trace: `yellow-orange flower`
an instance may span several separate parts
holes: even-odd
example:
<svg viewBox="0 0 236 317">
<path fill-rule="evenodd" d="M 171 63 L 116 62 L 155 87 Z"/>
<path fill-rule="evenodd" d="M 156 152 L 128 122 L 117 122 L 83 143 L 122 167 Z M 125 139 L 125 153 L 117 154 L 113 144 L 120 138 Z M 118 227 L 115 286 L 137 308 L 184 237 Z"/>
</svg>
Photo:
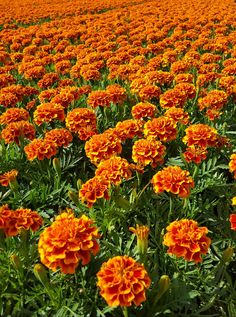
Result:
<svg viewBox="0 0 236 317">
<path fill-rule="evenodd" d="M 180 219 L 182 220 L 172 222 L 167 228 L 167 232 L 164 236 L 163 244 L 168 247 L 168 253 L 176 255 L 178 257 L 182 257 L 188 261 L 193 261 L 196 263 L 202 262 L 201 255 L 207 253 L 211 242 L 210 238 L 206 236 L 209 230 L 205 227 L 199 227 L 197 222 L 193 220 L 185 219 Z"/>
<path fill-rule="evenodd" d="M 39 254 L 42 263 L 51 270 L 55 271 L 59 268 L 64 274 L 73 274 L 81 261 L 83 266 L 87 264 L 91 261 L 91 254 L 96 255 L 99 250 L 99 246 L 97 240 L 100 236 L 97 228 L 93 225 L 93 221 L 83 214 L 80 218 L 76 218 L 71 210 L 64 212 L 58 216 L 52 224 L 41 233 L 38 245 Z"/>
<path fill-rule="evenodd" d="M 115 185 L 119 185 L 122 181 L 122 178 L 127 179 L 131 177 L 132 173 L 128 162 L 126 159 L 116 156 L 112 157 L 107 160 L 100 162 L 95 173 L 96 176 L 101 176 L 103 177 Z"/>
<path fill-rule="evenodd" d="M 53 142 L 55 143 L 57 147 L 66 147 L 72 142 L 73 138 L 70 132 L 66 129 L 62 128 L 61 129 L 57 128 L 59 129 L 53 129 L 49 131 L 46 132 L 44 140 L 46 141 Z"/>
<path fill-rule="evenodd" d="M 39 139 L 34 139 L 32 142 L 24 147 L 24 150 L 27 156 L 27 159 L 30 160 L 30 161 L 35 159 L 36 158 L 40 160 L 42 160 L 46 158 L 49 159 L 57 153 L 57 147 L 55 143 L 51 141 L 47 140 Z"/>
<path fill-rule="evenodd" d="M 115 133 L 121 141 L 125 141 L 127 139 L 133 139 L 135 135 L 136 136 L 141 136 L 142 134 L 143 122 L 140 120 L 129 119 L 117 123 L 116 127 L 115 128 Z"/>
<path fill-rule="evenodd" d="M 62 105 L 54 103 L 46 103 L 39 105 L 36 109 L 34 113 L 34 122 L 38 125 L 40 125 L 45 122 L 49 123 L 50 122 L 54 120 L 64 121 L 65 117 L 64 108 Z"/>
<path fill-rule="evenodd" d="M 197 164 L 199 164 L 204 160 L 206 159 L 207 155 L 207 150 L 204 148 L 193 145 L 189 147 L 188 147 L 184 153 L 183 152 L 184 158 L 188 163 L 193 162 Z"/>
<path fill-rule="evenodd" d="M 84 183 L 79 191 L 79 197 L 84 204 L 85 202 L 90 209 L 96 201 L 98 199 L 102 198 L 109 199 L 110 197 L 108 191 L 109 185 L 110 187 L 110 183 L 108 180 L 101 176 L 96 176 L 91 179 L 90 179 L 85 183 Z"/>
<path fill-rule="evenodd" d="M 141 102 L 132 107 L 132 114 L 133 118 L 137 120 L 139 119 L 146 118 L 146 117 L 153 118 L 155 115 L 157 111 L 157 107 L 153 104 L 146 102 Z"/>
<path fill-rule="evenodd" d="M 189 122 L 189 117 L 188 113 L 185 112 L 182 108 L 178 108 L 172 107 L 165 111 L 164 116 L 172 118 L 175 122 L 179 122 L 185 125 L 187 125 Z"/>
<path fill-rule="evenodd" d="M 98 134 L 91 137 L 85 144 L 85 150 L 86 156 L 91 160 L 92 164 L 93 162 L 96 166 L 100 161 L 108 159 L 113 156 L 121 153 L 122 149 L 121 144 L 121 142 L 114 133 L 109 135 L 105 133 L 102 134 Z"/>
<path fill-rule="evenodd" d="M 130 306 L 134 303 L 137 307 L 146 300 L 146 296 L 145 291 L 150 287 L 151 281 L 143 265 L 136 262 L 133 258 L 126 256 L 117 256 L 110 259 L 102 265 L 101 269 L 97 274 L 98 281 L 97 285 L 100 289 L 100 294 L 105 300 L 109 306 L 120 306 L 125 307 Z"/>
<path fill-rule="evenodd" d="M 110 105 L 110 100 L 111 97 L 109 93 L 110 92 L 99 90 L 97 91 L 92 91 L 89 95 L 87 101 L 88 105 L 94 109 L 98 107 L 98 106 L 105 107 L 111 106 Z"/>
<path fill-rule="evenodd" d="M 18 171 L 14 169 L 10 171 L 0 175 L 0 185 L 6 187 L 10 184 L 9 183 L 13 182 L 16 178 L 18 174 Z"/>
<path fill-rule="evenodd" d="M 155 118 L 145 123 L 144 128 L 144 135 L 148 138 L 150 137 L 159 139 L 160 141 L 167 142 L 176 139 L 177 134 L 176 123 L 172 118 L 161 116 L 162 117 Z"/>
<path fill-rule="evenodd" d="M 182 198 L 187 198 L 190 194 L 190 189 L 194 187 L 194 182 L 188 171 L 184 170 L 183 170 L 178 166 L 168 166 L 154 175 L 151 182 L 152 182 L 155 193 L 160 193 L 165 191 L 170 192 L 177 195 Z"/>
<path fill-rule="evenodd" d="M 184 136 L 183 141 L 185 143 L 189 146 L 195 145 L 204 148 L 211 147 L 215 145 L 217 138 L 217 130 L 205 124 L 194 124 L 192 125 L 191 125 L 185 129 L 186 136 Z"/>
<path fill-rule="evenodd" d="M 0 124 L 7 124 L 18 121 L 24 120 L 28 120 L 29 118 L 29 114 L 27 110 L 20 108 L 9 108 L 11 109 L 7 109 L 0 117 Z"/>
<path fill-rule="evenodd" d="M 14 210 L 9 209 L 8 205 L 3 205 L 5 206 L 0 207 L 0 229 L 4 229 L 3 230 L 7 237 L 8 236 L 15 236 L 19 234 L 20 234 L 21 230 L 28 230 L 37 231 L 41 225 L 42 225 L 43 221 L 41 217 L 36 211 L 32 211 L 31 209 L 21 208 Z"/>
<path fill-rule="evenodd" d="M 154 140 L 140 139 L 135 142 L 132 149 L 132 158 L 134 162 L 141 166 L 145 166 L 149 164 L 154 168 L 159 164 L 163 164 L 163 158 L 165 154 L 166 147 L 159 141 Z"/>
<path fill-rule="evenodd" d="M 232 154 L 230 157 L 229 168 L 230 172 L 234 173 L 234 177 L 236 180 L 236 154 Z"/>
<path fill-rule="evenodd" d="M 232 205 L 235 206 L 236 206 L 236 196 L 232 198 Z"/>
</svg>

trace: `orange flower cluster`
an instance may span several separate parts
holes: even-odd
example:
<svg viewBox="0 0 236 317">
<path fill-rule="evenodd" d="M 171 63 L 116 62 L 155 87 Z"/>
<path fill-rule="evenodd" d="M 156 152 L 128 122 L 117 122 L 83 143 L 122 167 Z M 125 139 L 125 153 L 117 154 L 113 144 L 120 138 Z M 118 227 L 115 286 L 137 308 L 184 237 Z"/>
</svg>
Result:
<svg viewBox="0 0 236 317">
<path fill-rule="evenodd" d="M 66 126 L 71 132 L 78 133 L 80 139 L 85 141 L 97 133 L 97 123 L 96 116 L 93 110 L 85 108 L 76 108 L 67 114 L 66 121 Z"/>
<path fill-rule="evenodd" d="M 1 137 L 4 139 L 5 143 L 12 143 L 14 142 L 19 145 L 20 141 L 20 138 L 25 138 L 31 140 L 33 140 L 35 136 L 35 129 L 33 125 L 27 121 L 22 120 L 22 121 L 13 122 L 8 124 L 2 131 L 1 133 Z"/>
<path fill-rule="evenodd" d="M 37 231 L 40 227 L 42 225 L 43 221 L 40 215 L 36 212 L 31 210 L 32 209 L 19 208 L 15 210 L 11 210 L 8 206 L 9 205 L 3 205 L 0 209 L 0 229 L 4 229 L 3 230 L 6 236 L 10 237 L 11 236 L 15 236 L 20 234 L 21 230 L 28 230 Z"/>
<path fill-rule="evenodd" d="M 227 93 L 223 91 L 217 90 L 211 90 L 206 96 L 202 98 L 199 98 L 198 101 L 199 109 L 202 110 L 207 109 L 206 115 L 207 113 L 207 115 L 210 119 L 211 120 L 218 117 L 220 115 L 219 111 L 226 105 L 228 97 Z M 214 112 L 214 116 L 212 118 L 211 116 Z"/>
<path fill-rule="evenodd" d="M 132 158 L 134 162 L 143 167 L 148 165 L 149 163 L 154 169 L 157 165 L 161 165 L 163 163 L 165 154 L 166 147 L 159 141 L 154 140 L 140 139 L 135 142 L 132 149 Z"/>
<path fill-rule="evenodd" d="M 176 139 L 177 135 L 176 122 L 171 118 L 164 116 L 160 116 L 162 117 L 155 118 L 151 120 L 146 122 L 144 126 L 144 134 L 147 138 L 151 137 L 152 138 L 156 138 L 164 142 L 168 142 L 172 140 Z"/>
<path fill-rule="evenodd" d="M 102 265 L 101 269 L 97 274 L 98 281 L 97 285 L 100 289 L 100 294 L 105 300 L 109 306 L 117 306 L 126 307 L 130 306 L 134 303 L 137 307 L 146 300 L 146 296 L 145 291 L 150 287 L 151 281 L 143 265 L 136 262 L 133 258 L 126 256 L 117 256 L 110 259 Z"/>
<path fill-rule="evenodd" d="M 95 175 L 98 176 L 102 177 L 107 180 L 111 183 L 115 185 L 119 185 L 122 181 L 122 178 L 126 179 L 130 178 L 132 174 L 130 168 L 130 166 L 126 159 L 116 156 L 103 161 L 99 163 L 96 170 Z"/>
<path fill-rule="evenodd" d="M 29 118 L 29 114 L 27 110 L 20 108 L 9 108 L 11 109 L 7 109 L 0 117 L 0 124 L 9 124 L 13 122 L 20 121 L 25 120 L 23 121 L 27 121 Z"/>
<path fill-rule="evenodd" d="M 168 166 L 154 175 L 151 182 L 152 182 L 153 188 L 155 192 L 157 194 L 165 191 L 170 192 L 176 195 L 177 195 L 181 198 L 187 198 L 190 194 L 190 189 L 195 187 L 194 186 L 194 182 L 190 175 L 188 171 L 183 170 L 178 166 Z"/>
<path fill-rule="evenodd" d="M 236 154 L 232 154 L 230 157 L 229 168 L 230 172 L 233 173 L 234 173 L 234 177 L 236 180 Z"/>
<path fill-rule="evenodd" d="M 73 274 L 81 261 L 83 266 L 87 264 L 91 261 L 91 254 L 96 255 L 99 250 L 99 246 L 97 240 L 100 236 L 97 228 L 93 225 L 93 221 L 83 214 L 80 218 L 76 218 L 71 210 L 68 211 L 64 212 L 56 217 L 54 222 L 42 232 L 39 239 L 38 248 L 41 261 L 45 266 L 54 271 L 60 268 L 61 271 L 66 274 Z"/>
<path fill-rule="evenodd" d="M 55 143 L 57 147 L 66 147 L 72 142 L 73 138 L 72 134 L 66 129 L 62 128 L 61 129 L 57 128 L 58 129 L 53 129 L 49 131 L 46 132 L 44 140 L 46 141 L 44 142 Z"/>
<path fill-rule="evenodd" d="M 193 145 L 189 147 L 188 147 L 184 153 L 183 152 L 184 158 L 188 163 L 193 162 L 197 164 L 199 164 L 204 160 L 206 159 L 207 155 L 207 150 L 204 148 Z"/>
<path fill-rule="evenodd" d="M 121 142 L 114 133 L 105 133 L 101 134 L 98 134 L 91 137 L 90 140 L 86 141 L 85 146 L 85 150 L 86 156 L 90 159 L 93 164 L 97 165 L 100 161 L 108 159 L 113 156 L 115 155 L 119 155 L 121 153 L 122 149 Z"/>
<path fill-rule="evenodd" d="M 142 134 L 143 122 L 140 120 L 129 119 L 117 123 L 116 127 L 115 128 L 115 133 L 122 142 L 123 142 L 127 139 L 132 139 L 136 136 L 141 136 Z"/>
<path fill-rule="evenodd" d="M 155 115 L 157 111 L 157 107 L 153 104 L 146 102 L 141 102 L 132 107 L 132 114 L 133 118 L 137 120 L 145 118 L 153 118 Z"/>
<path fill-rule="evenodd" d="M 201 255 L 207 253 L 211 243 L 211 239 L 205 235 L 208 233 L 208 229 L 205 227 L 199 227 L 197 222 L 193 220 L 185 219 L 181 219 L 181 220 L 173 222 L 166 228 L 167 232 L 164 236 L 163 244 L 168 247 L 168 253 L 176 255 L 178 257 L 183 257 L 187 261 L 193 261 L 196 263 L 202 262 Z"/>
<path fill-rule="evenodd" d="M 24 147 L 24 150 L 27 156 L 27 159 L 31 161 L 37 158 L 39 160 L 44 160 L 45 158 L 49 159 L 57 153 L 57 147 L 55 143 L 51 141 L 43 139 L 34 139 L 33 141 Z"/>
<path fill-rule="evenodd" d="M 15 180 L 18 174 L 18 171 L 14 169 L 10 171 L 3 174 L 0 174 L 0 185 L 5 187 L 9 186 L 9 184 Z"/>
<path fill-rule="evenodd" d="M 84 183 L 79 191 L 79 197 L 82 202 L 87 204 L 87 205 L 90 209 L 96 201 L 96 200 L 101 198 L 108 199 L 110 198 L 108 191 L 108 190 L 110 186 L 110 181 L 106 179 L 102 176 L 96 176 L 91 179 L 90 179 L 85 183 Z"/>
<path fill-rule="evenodd" d="M 164 116 L 171 118 L 176 122 L 179 122 L 185 125 L 187 125 L 189 122 L 189 117 L 188 113 L 185 112 L 182 108 L 178 108 L 172 107 L 165 111 Z"/>
<path fill-rule="evenodd" d="M 48 123 L 54 120 L 64 121 L 65 118 L 64 107 L 59 104 L 51 103 L 45 103 L 40 105 L 36 108 L 36 109 L 34 113 L 34 122 L 38 125 L 40 125 L 45 122 Z"/>
<path fill-rule="evenodd" d="M 193 145 L 197 146 L 201 148 L 213 147 L 215 145 L 217 138 L 217 130 L 205 124 L 194 124 L 192 125 L 191 125 L 185 129 L 186 136 L 184 136 L 183 140 L 184 144 L 185 142 L 189 147 Z"/>
</svg>

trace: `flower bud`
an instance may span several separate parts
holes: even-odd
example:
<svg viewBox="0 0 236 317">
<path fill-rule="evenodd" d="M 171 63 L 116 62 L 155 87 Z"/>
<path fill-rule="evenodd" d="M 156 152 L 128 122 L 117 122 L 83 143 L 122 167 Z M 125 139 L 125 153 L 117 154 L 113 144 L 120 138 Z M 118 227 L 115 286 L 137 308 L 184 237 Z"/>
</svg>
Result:
<svg viewBox="0 0 236 317">
<path fill-rule="evenodd" d="M 69 191 L 68 194 L 69 198 L 77 205 L 79 203 L 78 194 L 77 192 Z"/>
<path fill-rule="evenodd" d="M 82 185 L 82 181 L 83 180 L 79 179 L 77 181 L 77 189 L 80 190 Z"/>
<path fill-rule="evenodd" d="M 230 262 L 232 257 L 234 253 L 234 249 L 231 247 L 229 247 L 223 251 L 221 262 L 223 264 L 227 264 L 225 263 Z"/>
<path fill-rule="evenodd" d="M 170 284 L 170 279 L 168 275 L 162 275 L 160 278 L 160 279 L 157 286 L 158 287 L 157 300 L 159 300 L 169 288 Z"/>
<path fill-rule="evenodd" d="M 61 175 L 61 168 L 60 159 L 58 158 L 54 158 L 53 161 L 53 167 L 58 177 L 62 176 Z"/>
<path fill-rule="evenodd" d="M 135 234 L 137 238 L 137 248 L 141 257 L 146 255 L 148 246 L 148 239 L 149 231 L 150 231 L 148 227 L 146 226 L 141 226 L 137 224 L 136 227 L 136 229 L 132 227 L 129 228 L 129 230 Z"/>
<path fill-rule="evenodd" d="M 43 265 L 39 263 L 37 263 L 36 265 L 35 263 L 34 270 L 34 274 L 37 279 L 44 285 L 48 285 L 49 280 L 47 274 L 47 272 Z"/>
<path fill-rule="evenodd" d="M 10 260 L 13 266 L 16 270 L 20 270 L 22 267 L 21 261 L 18 255 L 14 254 L 13 253 L 10 257 Z"/>
</svg>

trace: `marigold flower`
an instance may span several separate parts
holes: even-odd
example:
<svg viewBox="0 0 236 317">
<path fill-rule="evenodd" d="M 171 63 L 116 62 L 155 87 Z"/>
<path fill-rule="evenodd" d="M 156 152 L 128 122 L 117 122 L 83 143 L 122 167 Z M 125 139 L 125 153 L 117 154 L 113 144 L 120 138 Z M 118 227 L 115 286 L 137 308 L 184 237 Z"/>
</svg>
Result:
<svg viewBox="0 0 236 317">
<path fill-rule="evenodd" d="M 107 180 L 115 185 L 119 185 L 121 183 L 122 179 L 122 178 L 129 179 L 132 174 L 128 161 L 125 159 L 117 156 L 113 156 L 115 157 L 112 157 L 107 160 L 100 162 L 95 173 L 96 176 L 100 176 Z"/>
<path fill-rule="evenodd" d="M 138 249 L 140 254 L 145 256 L 146 252 L 147 252 L 148 244 L 148 237 L 150 230 L 148 226 L 147 226 L 136 224 L 136 228 L 132 227 L 129 227 L 129 231 L 130 231 L 136 235 L 137 239 L 137 249 Z"/>
<path fill-rule="evenodd" d="M 53 103 L 45 103 L 40 105 L 39 105 L 34 112 L 34 122 L 38 125 L 40 125 L 45 122 L 49 123 L 50 122 L 54 120 L 64 121 L 65 117 L 64 108 L 62 105 Z"/>
<path fill-rule="evenodd" d="M 229 167 L 229 171 L 232 173 L 234 173 L 234 177 L 236 180 L 236 154 L 232 154 L 230 157 Z"/>
<path fill-rule="evenodd" d="M 176 139 L 177 134 L 176 123 L 172 118 L 161 116 L 162 117 L 155 118 L 145 123 L 144 128 L 144 135 L 148 138 L 157 138 L 161 141 L 166 142 Z"/>
<path fill-rule="evenodd" d="M 235 206 L 236 206 L 236 196 L 232 198 L 232 205 Z"/>
<path fill-rule="evenodd" d="M 141 136 L 142 134 L 143 122 L 140 120 L 129 119 L 117 123 L 115 129 L 115 133 L 122 142 L 126 140 L 127 139 L 132 139 L 136 136 Z"/>
<path fill-rule="evenodd" d="M 187 125 L 189 122 L 189 117 L 188 113 L 187 113 L 181 108 L 177 108 L 174 107 L 167 109 L 165 113 L 164 112 L 164 116 L 172 118 L 175 122 L 179 122 L 185 125 Z"/>
<path fill-rule="evenodd" d="M 106 87 L 106 92 L 108 92 L 109 96 L 108 100 L 109 99 L 111 103 L 116 104 L 122 104 L 125 100 L 127 98 L 126 91 L 124 88 L 117 84 L 113 84 L 115 85 L 110 85 Z"/>
<path fill-rule="evenodd" d="M 236 214 L 231 214 L 230 217 L 231 228 L 232 230 L 236 230 Z"/>
<path fill-rule="evenodd" d="M 103 107 L 109 107 L 110 105 L 110 96 L 109 92 L 100 90 L 96 91 L 93 91 L 88 95 L 87 104 L 94 109 L 100 106 Z"/>
<path fill-rule="evenodd" d="M 145 290 L 150 287 L 151 281 L 143 265 L 140 264 L 130 257 L 126 256 L 117 256 L 110 259 L 102 265 L 101 269 L 97 274 L 98 281 L 97 285 L 100 289 L 100 294 L 105 300 L 109 306 L 120 306 L 125 307 L 130 306 L 134 303 L 137 307 L 146 300 Z"/>
<path fill-rule="evenodd" d="M 203 124 L 194 124 L 192 125 L 191 125 L 185 129 L 186 136 L 184 136 L 183 141 L 185 143 L 189 146 L 195 145 L 196 146 L 204 148 L 210 147 L 214 146 L 217 139 L 217 130 L 207 125 Z"/>
<path fill-rule="evenodd" d="M 146 166 L 149 164 L 154 168 L 158 165 L 163 163 L 165 154 L 166 147 L 159 141 L 153 140 L 140 139 L 142 140 L 137 140 L 134 144 L 132 150 L 132 160 L 140 166 Z"/>
<path fill-rule="evenodd" d="M 153 186 L 154 192 L 158 194 L 165 191 L 170 192 L 177 195 L 181 198 L 187 198 L 190 194 L 190 189 L 195 187 L 194 186 L 194 182 L 188 171 L 184 170 L 183 170 L 178 166 L 168 166 L 154 175 L 151 182 Z"/>
<path fill-rule="evenodd" d="M 163 108 L 179 107 L 183 107 L 187 99 L 185 92 L 178 89 L 173 88 L 173 89 L 168 90 L 163 94 L 160 97 L 160 106 Z"/>
<path fill-rule="evenodd" d="M 182 220 L 172 222 L 167 228 L 167 232 L 164 236 L 163 244 L 167 246 L 168 248 L 167 252 L 170 254 L 174 254 L 178 257 L 183 257 L 187 261 L 193 261 L 196 263 L 202 262 L 201 255 L 207 253 L 211 243 L 211 239 L 205 235 L 208 233 L 208 229 L 205 227 L 199 227 L 197 222 L 193 220 L 185 219 L 180 219 Z"/>
<path fill-rule="evenodd" d="M 35 129 L 33 125 L 27 121 L 22 120 L 22 121 L 13 122 L 9 124 L 2 130 L 1 135 L 5 142 L 6 143 L 11 143 L 15 142 L 19 145 L 20 140 L 21 136 L 22 138 L 26 138 L 30 140 L 33 140 L 35 136 Z"/>
<path fill-rule="evenodd" d="M 83 108 L 76 108 L 74 109 L 68 113 L 66 119 L 66 126 L 71 132 L 78 133 L 81 140 L 86 140 L 90 138 L 92 136 L 97 133 L 97 125 L 95 112 L 91 109 Z"/>
<path fill-rule="evenodd" d="M 211 110 L 215 110 L 215 111 L 219 110 L 225 106 L 227 102 L 228 97 L 226 92 L 218 90 L 211 90 L 206 96 L 202 98 L 199 98 L 198 101 L 199 109 L 202 110 L 206 108 L 210 109 Z"/>
<path fill-rule="evenodd" d="M 102 198 L 109 199 L 110 197 L 108 193 L 108 189 L 110 185 L 110 183 L 108 180 L 101 176 L 96 176 L 91 179 L 90 179 L 85 183 L 84 183 L 79 191 L 79 197 L 84 204 L 85 201 L 87 205 L 90 209 L 96 201 L 97 199 Z"/>
<path fill-rule="evenodd" d="M 49 131 L 46 132 L 44 140 L 47 142 L 47 141 L 55 143 L 57 147 L 66 147 L 72 142 L 73 138 L 72 134 L 66 129 L 62 128 L 61 129 L 57 128 L 59 129 L 53 129 Z"/>
<path fill-rule="evenodd" d="M 157 112 L 157 107 L 153 104 L 146 102 L 141 102 L 132 107 L 132 114 L 133 118 L 137 120 L 145 118 L 153 118 Z"/>
<path fill-rule="evenodd" d="M 34 139 L 32 142 L 24 147 L 24 150 L 27 156 L 27 159 L 31 161 L 35 159 L 36 158 L 40 160 L 44 160 L 45 158 L 49 159 L 57 153 L 57 147 L 55 143 L 51 141 L 42 139 Z"/>
<path fill-rule="evenodd" d="M 5 187 L 9 186 L 9 184 L 15 180 L 18 174 L 18 171 L 14 169 L 10 171 L 0 175 L 0 185 Z"/>
<path fill-rule="evenodd" d="M 28 230 L 37 231 L 41 225 L 42 225 L 43 221 L 40 215 L 36 212 L 31 210 L 32 209 L 19 208 L 15 210 L 13 210 L 9 209 L 8 205 L 3 205 L 5 206 L 0 207 L 0 229 L 4 229 L 3 230 L 7 237 L 8 236 L 15 236 L 19 234 L 20 234 L 21 230 Z"/>
<path fill-rule="evenodd" d="M 97 134 L 92 136 L 85 144 L 85 150 L 86 156 L 91 160 L 92 164 L 93 162 L 96 166 L 100 161 L 108 159 L 113 156 L 115 155 L 119 155 L 122 151 L 121 141 L 119 140 L 115 134 L 115 133 L 109 135 L 105 133 L 102 134 Z"/>
<path fill-rule="evenodd" d="M 83 214 L 80 218 L 76 218 L 71 210 L 64 212 L 55 218 L 55 221 L 47 228 L 42 232 L 39 239 L 38 248 L 41 261 L 44 265 L 53 271 L 56 271 L 58 267 L 65 274 L 73 274 L 81 261 L 83 266 L 87 264 L 91 261 L 91 254 L 96 255 L 99 250 L 99 246 L 97 240 L 100 236 L 97 228 L 93 225 L 93 221 Z"/>
<path fill-rule="evenodd" d="M 206 159 L 208 151 L 204 148 L 193 145 L 189 147 L 188 147 L 184 153 L 183 152 L 184 158 L 188 163 L 193 162 L 197 164 L 199 164 L 204 160 Z"/>
<path fill-rule="evenodd" d="M 29 118 L 29 114 L 27 110 L 20 108 L 9 108 L 11 109 L 7 109 L 0 117 L 0 124 L 8 124 L 13 122 L 25 120 L 26 122 Z"/>
<path fill-rule="evenodd" d="M 157 86 L 151 85 L 147 85 L 145 86 L 139 90 L 138 94 L 141 100 L 144 101 L 152 100 L 154 98 L 158 99 L 161 94 L 161 89 Z"/>
</svg>

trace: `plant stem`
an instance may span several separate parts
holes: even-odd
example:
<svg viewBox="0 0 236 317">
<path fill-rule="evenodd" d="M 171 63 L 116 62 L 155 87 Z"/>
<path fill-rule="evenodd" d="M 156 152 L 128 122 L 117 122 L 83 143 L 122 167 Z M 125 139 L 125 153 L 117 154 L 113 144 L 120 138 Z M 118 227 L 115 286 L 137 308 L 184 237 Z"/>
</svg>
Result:
<svg viewBox="0 0 236 317">
<path fill-rule="evenodd" d="M 124 317 L 128 317 L 128 311 L 127 307 L 122 307 L 122 310 Z"/>
</svg>

